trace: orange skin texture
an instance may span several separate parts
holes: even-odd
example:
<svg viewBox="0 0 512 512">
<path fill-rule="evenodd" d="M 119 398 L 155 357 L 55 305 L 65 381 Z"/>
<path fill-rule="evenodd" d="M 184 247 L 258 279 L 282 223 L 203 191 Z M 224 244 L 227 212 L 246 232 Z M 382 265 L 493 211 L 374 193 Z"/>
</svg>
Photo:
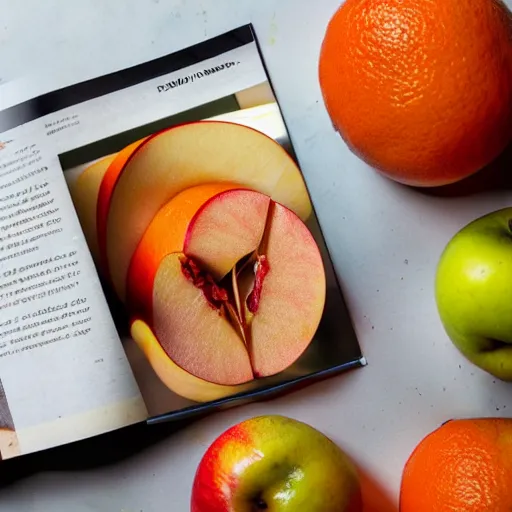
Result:
<svg viewBox="0 0 512 512">
<path fill-rule="evenodd" d="M 330 439 L 309 425 L 286 417 L 269 415 L 252 418 L 230 428 L 215 440 L 205 453 L 197 469 L 192 489 L 191 512 L 253 512 L 257 510 L 253 498 L 258 495 L 266 503 L 268 512 L 291 511 L 326 512 L 362 512 L 362 499 L 357 471 L 352 462 Z M 297 482 L 290 481 L 288 473 L 298 469 L 300 475 Z"/>
<path fill-rule="evenodd" d="M 187 232 L 193 219 L 204 204 L 217 195 L 227 190 L 240 189 L 240 186 L 227 183 L 212 183 L 186 189 L 160 209 L 148 227 L 137 247 L 130 264 L 127 279 L 127 293 L 128 303 L 133 314 L 150 320 L 152 309 L 153 287 L 156 274 L 161 261 L 166 255 L 183 250 Z"/>
<path fill-rule="evenodd" d="M 413 452 L 405 467 L 402 480 L 400 503 L 400 512 L 510 512 L 512 508 L 512 419 L 483 419 L 454 420 L 447 423 L 426 437 Z"/>
<path fill-rule="evenodd" d="M 334 125 L 353 152 L 388 177 L 402 183 L 415 186 L 440 186 L 458 181 L 476 172 L 491 162 L 509 143 L 512 131 L 512 43 L 510 15 L 505 6 L 493 0 L 346 0 L 329 23 L 321 51 L 319 70 L 320 83 L 326 107 Z"/>
<path fill-rule="evenodd" d="M 113 161 L 109 166 L 102 180 L 98 195 L 97 212 L 97 234 L 100 258 L 101 266 L 107 277 L 109 273 L 106 251 L 106 239 L 107 235 L 106 230 L 107 221 L 110 204 L 110 199 L 114 191 L 117 182 L 124 167 L 136 150 L 146 139 L 144 138 L 129 145 L 119 152 Z"/>
</svg>

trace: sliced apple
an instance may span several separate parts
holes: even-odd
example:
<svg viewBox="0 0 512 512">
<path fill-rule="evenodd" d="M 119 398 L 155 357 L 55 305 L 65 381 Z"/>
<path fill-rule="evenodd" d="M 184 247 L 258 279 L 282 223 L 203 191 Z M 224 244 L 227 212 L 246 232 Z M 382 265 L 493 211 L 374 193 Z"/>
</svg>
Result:
<svg viewBox="0 0 512 512">
<path fill-rule="evenodd" d="M 129 145 L 119 152 L 111 162 L 103 175 L 98 193 L 95 199 L 96 214 L 95 216 L 96 224 L 95 228 L 98 248 L 100 252 L 100 261 L 102 269 L 106 276 L 109 276 L 109 266 L 106 257 L 106 220 L 108 215 L 110 200 L 118 179 L 122 171 L 129 160 L 138 147 L 147 139 L 143 138 Z"/>
<path fill-rule="evenodd" d="M 230 183 L 212 183 L 189 188 L 178 194 L 159 210 L 147 228 L 132 258 L 127 277 L 127 303 L 132 313 L 147 318 L 151 311 L 154 279 L 161 260 L 168 254 L 181 251 L 193 258 L 217 279 L 221 279 L 233 268 L 237 261 L 255 249 L 262 238 L 270 199 L 266 196 Z"/>
<path fill-rule="evenodd" d="M 134 321 L 131 326 L 131 336 L 145 356 L 158 377 L 167 387 L 180 396 L 196 402 L 206 402 L 216 400 L 255 388 L 255 380 L 235 386 L 228 386 L 216 384 L 197 378 L 176 365 L 166 354 L 151 329 L 144 321 L 139 319 Z"/>
<path fill-rule="evenodd" d="M 236 385 L 258 378 L 274 375 L 286 369 L 300 357 L 313 339 L 323 313 L 326 288 L 324 268 L 320 252 L 312 235 L 304 223 L 289 209 L 273 201 L 258 209 L 259 220 L 249 223 L 239 221 L 249 218 L 243 211 L 251 205 L 258 204 L 256 200 L 246 201 L 245 195 L 266 198 L 262 193 L 248 190 L 229 190 L 217 195 L 201 209 L 187 234 L 184 252 L 166 256 L 160 262 L 154 277 L 150 316 L 146 320 L 170 361 L 192 376 L 218 385 Z M 239 260 L 232 263 L 231 274 L 226 273 L 226 254 L 233 255 L 241 246 Z M 201 216 L 210 206 L 215 214 Z M 242 234 L 242 242 L 236 240 L 237 230 Z M 186 247 L 195 247 L 193 256 L 187 251 Z M 252 237 L 243 235 L 245 231 L 254 233 Z"/>
<path fill-rule="evenodd" d="M 155 334 L 163 349 L 174 362 L 186 371 L 199 378 L 216 384 L 233 385 L 251 381 L 253 376 L 250 360 L 244 344 L 227 318 L 223 306 L 228 300 L 227 292 L 205 278 L 203 273 L 195 273 L 188 258 L 182 254 L 176 253 L 165 257 L 157 272 L 154 284 L 153 311 L 153 322 Z"/>
<path fill-rule="evenodd" d="M 100 255 L 96 227 L 96 213 L 98 196 L 101 184 L 109 166 L 115 159 L 116 155 L 111 155 L 102 159 L 87 167 L 78 177 L 70 191 L 79 220 L 94 261 L 98 264 Z"/>
<path fill-rule="evenodd" d="M 172 128 L 150 137 L 137 147 L 116 178 L 114 190 L 110 195 L 105 185 L 100 191 L 98 217 L 98 228 L 100 248 L 104 253 L 113 286 L 121 300 L 126 300 L 126 279 L 131 259 L 145 231 L 160 208 L 181 191 L 200 184 L 215 182 L 229 182 L 260 191 L 293 210 L 304 220 L 311 214 L 311 203 L 301 174 L 295 163 L 282 147 L 270 138 L 255 130 L 236 124 L 213 121 L 202 121 Z"/>
<path fill-rule="evenodd" d="M 246 321 L 249 328 L 250 340 L 249 349 L 254 373 L 256 377 L 273 375 L 293 364 L 309 345 L 317 329 L 323 312 L 326 290 L 325 274 L 322 259 L 316 242 L 307 228 L 293 212 L 279 204 L 272 203 L 266 236 L 258 258 L 254 267 L 254 286 L 244 302 L 246 309 Z"/>
</svg>

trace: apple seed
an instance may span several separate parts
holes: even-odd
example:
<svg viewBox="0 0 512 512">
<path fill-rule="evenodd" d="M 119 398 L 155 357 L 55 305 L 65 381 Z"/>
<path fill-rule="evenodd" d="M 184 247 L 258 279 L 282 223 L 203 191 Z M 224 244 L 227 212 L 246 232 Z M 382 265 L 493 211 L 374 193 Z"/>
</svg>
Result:
<svg viewBox="0 0 512 512">
<path fill-rule="evenodd" d="M 208 302 L 213 309 L 220 310 L 223 305 L 228 302 L 228 294 L 226 290 L 219 286 L 208 272 L 201 270 L 196 262 L 192 259 L 188 257 L 183 257 L 181 260 L 181 265 L 182 271 L 186 278 L 194 284 L 198 288 L 202 290 L 205 297 Z"/>
</svg>

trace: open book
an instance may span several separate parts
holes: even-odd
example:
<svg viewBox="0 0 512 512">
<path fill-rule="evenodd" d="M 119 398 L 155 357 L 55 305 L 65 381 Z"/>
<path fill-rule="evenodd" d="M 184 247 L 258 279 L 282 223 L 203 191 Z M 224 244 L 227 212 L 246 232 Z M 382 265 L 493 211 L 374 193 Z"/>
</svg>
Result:
<svg viewBox="0 0 512 512">
<path fill-rule="evenodd" d="M 55 91 L 17 90 L 18 97 L 0 112 L 0 455 L 4 459 L 93 436 L 138 422 L 168 421 L 262 398 L 364 363 L 314 211 L 250 24 L 159 59 Z"/>
</svg>

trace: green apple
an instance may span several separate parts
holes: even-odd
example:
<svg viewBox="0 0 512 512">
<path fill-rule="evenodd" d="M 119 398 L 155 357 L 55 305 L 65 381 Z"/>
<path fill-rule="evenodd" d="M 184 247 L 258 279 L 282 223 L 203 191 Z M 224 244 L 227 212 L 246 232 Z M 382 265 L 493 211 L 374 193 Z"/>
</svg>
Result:
<svg viewBox="0 0 512 512">
<path fill-rule="evenodd" d="M 512 382 L 512 208 L 506 208 L 486 215 L 470 223 L 456 234 L 445 248 L 438 265 L 436 280 L 436 300 L 442 322 L 449 336 L 457 348 L 474 364 L 500 379 Z"/>
<path fill-rule="evenodd" d="M 281 416 L 260 416 L 243 422 L 230 428 L 215 440 L 205 453 L 197 469 L 192 490 L 191 512 L 358 512 L 362 511 L 360 486 L 357 472 L 351 461 L 337 445 L 317 430 L 301 422 Z"/>
</svg>

